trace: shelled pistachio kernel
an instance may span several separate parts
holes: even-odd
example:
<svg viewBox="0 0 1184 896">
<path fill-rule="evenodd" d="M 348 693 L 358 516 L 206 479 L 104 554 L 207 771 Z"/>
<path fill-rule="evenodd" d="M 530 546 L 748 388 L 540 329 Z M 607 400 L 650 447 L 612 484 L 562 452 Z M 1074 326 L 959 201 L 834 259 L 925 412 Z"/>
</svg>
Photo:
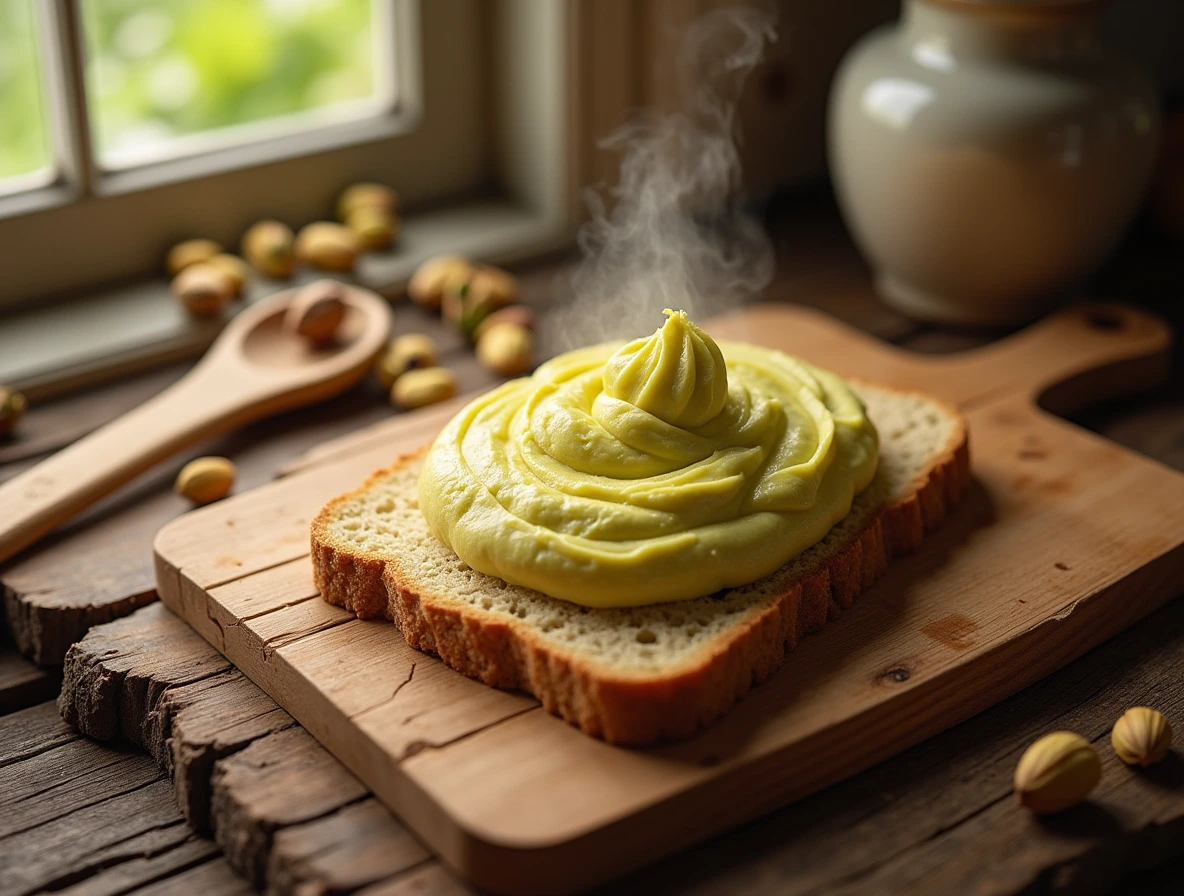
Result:
<svg viewBox="0 0 1184 896">
<path fill-rule="evenodd" d="M 0 438 L 13 431 L 14 431 L 27 408 L 27 400 L 21 392 L 0 385 Z"/>
<path fill-rule="evenodd" d="M 401 230 L 401 223 L 398 217 L 392 213 L 373 207 L 360 207 L 351 212 L 345 223 L 355 235 L 364 249 L 371 250 L 387 248 L 396 240 Z"/>
<path fill-rule="evenodd" d="M 285 279 L 290 276 L 295 264 L 294 241 L 295 237 L 291 228 L 279 221 L 267 219 L 253 224 L 243 236 L 241 247 L 243 256 L 263 275 L 277 279 Z"/>
<path fill-rule="evenodd" d="M 1073 732 L 1057 731 L 1040 738 L 1027 749 L 1018 763 L 1014 777 L 1014 785 L 1020 804 L 1038 813 L 1052 813 L 1068 808 L 1084 800 L 1100 779 L 1101 767 L 1097 752 L 1089 742 Z"/>
<path fill-rule="evenodd" d="M 1146 767 L 1163 760 L 1171 748 L 1173 732 L 1170 724 L 1162 713 L 1149 707 L 1134 707 L 1126 711 L 1114 725 L 1111 735 L 1112 746 L 1121 760 L 1128 765 Z"/>
<path fill-rule="evenodd" d="M 218 269 L 228 276 L 232 282 L 235 297 L 240 295 L 250 275 L 249 267 L 242 259 L 237 256 L 227 253 L 221 253 L 210 258 L 206 263 Z"/>
<path fill-rule="evenodd" d="M 348 227 L 334 222 L 320 221 L 306 225 L 297 235 L 295 249 L 297 258 L 325 271 L 345 272 L 352 270 L 361 248 L 357 237 Z"/>
<path fill-rule="evenodd" d="M 436 366 L 438 356 L 436 344 L 429 336 L 418 333 L 411 333 L 397 337 L 379 357 L 376 363 L 375 372 L 380 384 L 389 391 L 400 376 L 410 370 L 427 368 Z"/>
<path fill-rule="evenodd" d="M 398 209 L 398 196 L 394 190 L 382 184 L 374 182 L 363 182 L 349 186 L 339 197 L 337 208 L 338 218 L 345 223 L 358 210 L 363 208 L 380 210 L 394 216 Z"/>
<path fill-rule="evenodd" d="M 530 369 L 533 346 L 533 337 L 531 331 L 519 325 L 511 323 L 501 323 L 485 331 L 477 343 L 476 350 L 478 361 L 485 367 L 505 377 L 517 376 Z"/>
<path fill-rule="evenodd" d="M 533 331 L 535 327 L 535 314 L 527 305 L 511 305 L 488 314 L 478 325 L 473 332 L 473 340 L 479 343 L 485 332 L 500 323 L 509 323 L 524 327 Z"/>
<path fill-rule="evenodd" d="M 454 397 L 458 389 L 454 374 L 446 368 L 431 367 L 421 369 L 409 370 L 396 379 L 391 391 L 391 401 L 402 409 L 416 409 Z"/>
<path fill-rule="evenodd" d="M 315 346 L 322 346 L 333 342 L 344 319 L 346 310 L 344 286 L 336 281 L 327 279 L 316 281 L 300 289 L 293 298 L 284 317 L 283 324 L 285 331 L 302 338 Z"/>
<path fill-rule="evenodd" d="M 439 308 L 445 294 L 456 290 L 469 279 L 472 267 L 468 260 L 460 256 L 447 255 L 432 258 L 426 261 L 416 270 L 408 284 L 407 293 L 412 300 L 423 307 L 431 309 Z"/>
<path fill-rule="evenodd" d="M 230 493 L 236 479 L 236 467 L 228 458 L 217 456 L 204 456 L 192 460 L 183 467 L 177 476 L 174 487 L 177 493 L 198 505 L 208 504 L 221 499 Z"/>
<path fill-rule="evenodd" d="M 172 283 L 172 289 L 190 313 L 197 316 L 211 316 L 218 313 L 234 296 L 234 286 L 230 277 L 218 268 L 208 263 L 199 263 L 188 267 L 175 277 Z"/>
<path fill-rule="evenodd" d="M 191 265 L 207 261 L 214 256 L 222 252 L 222 248 L 218 243 L 208 239 L 193 239 L 184 241 L 173 246 L 167 254 L 166 265 L 169 275 L 174 276 Z"/>
</svg>

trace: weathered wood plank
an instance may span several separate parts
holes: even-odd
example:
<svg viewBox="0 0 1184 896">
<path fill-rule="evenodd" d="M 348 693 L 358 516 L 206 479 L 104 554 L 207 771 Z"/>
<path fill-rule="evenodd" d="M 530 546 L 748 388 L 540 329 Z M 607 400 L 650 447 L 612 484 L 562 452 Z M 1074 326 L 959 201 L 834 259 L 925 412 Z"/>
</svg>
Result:
<svg viewBox="0 0 1184 896">
<path fill-rule="evenodd" d="M 0 768 L 31 758 L 56 747 L 79 739 L 80 735 L 74 728 L 62 721 L 51 701 L 6 715 L 0 722 Z"/>
<path fill-rule="evenodd" d="M 428 893 L 434 896 L 475 896 L 476 892 L 459 881 L 437 862 L 428 862 L 422 865 L 382 883 L 378 883 L 359 892 L 359 896 L 423 896 Z M 624 893 L 631 891 L 622 889 L 615 892 Z"/>
<path fill-rule="evenodd" d="M 129 892 L 128 896 L 172 896 L 176 894 L 200 894 L 204 896 L 254 896 L 255 892 L 248 882 L 238 875 L 224 859 L 218 857 L 182 872 Z"/>
<path fill-rule="evenodd" d="M 424 863 L 434 863 L 426 849 L 402 826 L 378 800 L 368 797 L 319 819 L 278 829 L 274 835 L 267 873 L 268 889 L 284 893 L 297 893 L 304 889 L 337 892 L 351 892 L 373 883 L 384 881 Z"/>
<path fill-rule="evenodd" d="M 427 854 L 382 805 L 359 789 L 357 783 L 320 745 L 298 728 L 279 741 L 268 736 L 295 724 L 275 703 L 237 670 L 221 670 L 222 656 L 163 607 L 155 604 L 117 622 L 94 628 L 69 654 L 63 709 L 80 727 L 104 737 L 127 736 L 150 751 L 172 773 L 177 798 L 189 818 L 198 825 L 218 831 L 218 840 L 228 843 L 234 864 L 258 879 L 260 874 L 274 892 L 289 893 L 311 885 L 344 892 L 398 872 L 425 858 Z M 130 680 L 133 691 L 157 695 L 154 703 L 137 696 L 123 702 L 119 692 Z M 311 779 L 321 800 L 311 812 L 303 795 Z M 63 732 L 71 732 L 61 721 L 39 714 L 37 731 L 55 722 Z M 112 706 L 134 714 L 114 725 L 109 717 Z M 260 738 L 267 740 L 255 752 L 234 756 Z M 217 812 L 209 814 L 216 777 Z M 276 590 L 261 589 L 254 596 L 280 596 Z M 247 607 L 252 594 L 239 588 Z M 293 807 L 292 792 L 303 794 Z"/>
<path fill-rule="evenodd" d="M 212 815 L 215 837 L 231 864 L 258 887 L 266 882 L 272 837 L 277 829 L 319 818 L 365 798 L 368 791 L 336 759 L 317 746 L 309 734 L 299 727 L 273 734 L 216 763 L 212 778 Z"/>
<path fill-rule="evenodd" d="M 0 769 L 0 841 L 59 819 L 99 802 L 131 792 L 160 780 L 160 771 L 141 753 L 125 745 L 113 748 L 80 739 L 37 754 Z M 104 786 L 96 787 L 96 780 L 105 782 Z"/>
<path fill-rule="evenodd" d="M 66 656 L 67 677 L 59 705 L 64 718 L 87 734 L 105 741 L 119 736 L 146 749 L 173 777 L 178 803 L 186 819 L 199 831 L 210 830 L 210 782 L 214 761 L 239 750 L 261 736 L 293 726 L 295 722 L 186 625 L 158 603 L 118 621 L 94 630 Z"/>
<path fill-rule="evenodd" d="M 173 802 L 171 786 L 148 757 L 125 748 L 113 749 L 76 736 L 68 737 L 61 722 L 52 723 L 52 703 L 0 718 L 0 744 L 4 744 L 4 764 L 0 771 L 0 854 L 11 859 L 0 863 L 0 892 L 18 896 L 44 889 L 59 890 L 103 871 L 126 866 L 111 877 L 134 885 L 200 860 L 211 853 L 209 842 L 200 842 L 185 824 Z M 39 721 L 40 734 L 30 730 Z"/>
<path fill-rule="evenodd" d="M 53 699 L 57 694 L 61 684 L 60 670 L 41 668 L 17 653 L 11 645 L 0 641 L 0 716 Z"/>
<path fill-rule="evenodd" d="M 152 850 L 140 856 L 126 857 L 112 865 L 103 867 L 80 867 L 76 871 L 77 882 L 58 889 L 41 891 L 46 895 L 52 892 L 56 896 L 121 896 L 161 882 L 167 882 L 166 892 L 175 893 L 193 892 L 212 893 L 217 891 L 187 891 L 183 889 L 186 872 L 192 868 L 216 861 L 229 869 L 214 842 L 198 837 L 190 837 L 162 851 Z M 249 892 L 249 885 L 231 871 L 227 880 L 229 892 Z M 52 886 L 59 887 L 66 881 L 58 879 Z"/>
<path fill-rule="evenodd" d="M 197 681 L 229 671 L 234 667 L 222 656 L 205 648 L 186 625 L 161 605 L 153 605 L 134 616 L 104 625 L 101 651 L 72 650 L 67 657 L 63 690 L 58 702 L 62 717 L 84 733 L 101 740 L 119 737 L 146 748 L 158 758 L 163 756 L 163 742 L 148 735 L 151 713 L 166 688 Z"/>
</svg>

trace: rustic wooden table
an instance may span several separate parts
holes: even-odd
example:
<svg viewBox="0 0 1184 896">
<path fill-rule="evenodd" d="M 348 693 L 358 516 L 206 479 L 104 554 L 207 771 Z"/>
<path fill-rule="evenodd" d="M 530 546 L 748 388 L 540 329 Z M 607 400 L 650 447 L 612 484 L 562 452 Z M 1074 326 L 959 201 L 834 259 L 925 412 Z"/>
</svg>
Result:
<svg viewBox="0 0 1184 896">
<path fill-rule="evenodd" d="M 380 893 L 467 892 L 367 791 L 279 707 L 153 599 L 151 538 L 161 525 L 187 509 L 169 490 L 179 457 L 96 507 L 51 540 L 0 569 L 8 636 L 0 646 L 0 893 L 106 894 L 172 892 Z M 1125 706 L 1151 703 L 1184 726 L 1184 602 L 1177 601 L 1060 672 L 970 720 L 874 769 L 740 829 L 652 865 L 610 889 L 638 892 L 861 893 L 1180 892 L 1184 885 L 1184 767 L 1179 752 L 1147 774 L 1109 772 L 1090 803 L 1051 819 L 1036 819 L 1013 806 L 1010 774 L 1023 747 L 1041 732 L 1066 727 L 1102 742 Z M 815 305 L 892 343 L 917 351 L 951 351 L 976 346 L 990 338 L 918 325 L 880 306 L 828 200 L 800 197 L 780 203 L 771 214 L 779 271 L 765 298 Z M 375 386 L 330 403 L 252 426 L 190 453 L 224 453 L 240 464 L 240 489 L 259 485 L 312 446 L 391 414 Z M 174 367 L 35 408 L 17 441 L 0 441 L 0 482 L 162 388 L 185 369 Z M 1178 363 L 1170 381 L 1153 394 L 1085 414 L 1076 421 L 1177 469 L 1184 469 L 1184 380 Z M 1180 251 L 1138 231 L 1091 287 L 1097 297 L 1135 302 L 1166 317 L 1184 332 L 1184 269 L 1173 261 Z M 400 306 L 395 327 L 436 333 L 466 387 L 476 389 L 492 381 L 457 339 L 415 309 Z M 559 259 L 522 272 L 526 299 L 545 307 L 567 263 Z"/>
</svg>

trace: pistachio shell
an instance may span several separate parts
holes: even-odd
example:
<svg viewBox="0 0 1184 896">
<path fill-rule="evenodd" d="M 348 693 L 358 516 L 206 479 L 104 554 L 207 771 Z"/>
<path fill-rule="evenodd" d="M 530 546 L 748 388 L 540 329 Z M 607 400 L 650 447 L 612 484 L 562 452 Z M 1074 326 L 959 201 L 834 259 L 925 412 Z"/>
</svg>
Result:
<svg viewBox="0 0 1184 896">
<path fill-rule="evenodd" d="M 333 341 L 345 316 L 346 310 L 343 285 L 333 280 L 320 280 L 307 285 L 297 292 L 284 316 L 284 328 L 289 332 L 305 339 L 317 347 Z"/>
<path fill-rule="evenodd" d="M 470 276 L 472 267 L 468 261 L 461 256 L 436 256 L 421 264 L 412 277 L 407 288 L 408 296 L 419 305 L 431 309 L 439 308 L 445 294 L 457 290 Z"/>
<path fill-rule="evenodd" d="M 253 225 L 245 234 L 242 241 L 242 253 L 255 268 L 266 276 L 278 279 L 285 279 L 291 275 L 295 263 L 293 231 L 286 225 L 276 220 L 262 220 Z"/>
<path fill-rule="evenodd" d="M 464 293 L 466 299 L 472 307 L 481 307 L 487 309 L 487 313 L 503 308 L 517 300 L 518 296 L 518 288 L 516 279 L 506 271 L 492 266 L 481 266 L 472 273 Z"/>
<path fill-rule="evenodd" d="M 27 407 L 27 400 L 23 394 L 7 387 L 0 386 L 0 438 L 14 430 L 22 417 Z"/>
<path fill-rule="evenodd" d="M 414 409 L 445 400 L 454 396 L 458 390 L 454 374 L 446 368 L 432 367 L 423 369 L 409 370 L 397 378 L 391 392 L 392 402 L 403 409 Z"/>
<path fill-rule="evenodd" d="M 479 342 L 483 335 L 492 327 L 500 323 L 513 323 L 533 331 L 535 326 L 535 313 L 526 305 L 511 305 L 493 312 L 487 316 L 478 324 L 473 333 L 474 341 Z"/>
<path fill-rule="evenodd" d="M 353 184 L 343 192 L 338 201 L 337 212 L 340 220 L 347 221 L 357 211 L 363 208 L 380 210 L 392 215 L 398 209 L 398 197 L 396 192 L 383 184 L 371 182 Z"/>
<path fill-rule="evenodd" d="M 516 376 L 530 370 L 533 345 L 532 331 L 513 323 L 501 323 L 487 330 L 478 342 L 476 348 L 477 360 L 487 368 L 503 376 Z"/>
<path fill-rule="evenodd" d="M 1126 711 L 1118 720 L 1112 730 L 1111 741 L 1116 754 L 1127 765 L 1147 767 L 1164 759 L 1171 747 L 1173 732 L 1170 724 L 1162 713 L 1149 707 L 1134 707 Z"/>
<path fill-rule="evenodd" d="M 360 247 L 358 238 L 348 227 L 332 222 L 322 221 L 312 223 L 304 227 L 297 236 L 295 247 L 296 255 L 299 259 L 323 270 L 341 272 L 353 270 Z"/>
<path fill-rule="evenodd" d="M 250 275 L 249 269 L 246 263 L 239 257 L 228 253 L 221 253 L 209 259 L 206 263 L 218 269 L 228 276 L 233 284 L 235 297 L 240 294 Z"/>
<path fill-rule="evenodd" d="M 190 239 L 177 244 L 171 248 L 167 256 L 166 265 L 169 275 L 175 276 L 191 265 L 206 261 L 222 252 L 222 247 L 217 243 L 208 239 Z"/>
<path fill-rule="evenodd" d="M 357 237 L 363 248 L 371 250 L 389 247 L 397 237 L 401 227 L 399 219 L 383 209 L 370 207 L 362 207 L 353 211 L 346 220 L 347 225 Z"/>
<path fill-rule="evenodd" d="M 186 267 L 173 281 L 172 286 L 173 290 L 189 312 L 197 316 L 211 316 L 218 313 L 233 297 L 235 292 L 233 282 L 221 269 L 204 262 Z"/>
<path fill-rule="evenodd" d="M 438 353 L 434 340 L 424 334 L 409 333 L 395 339 L 377 361 L 375 371 L 380 384 L 389 391 L 400 376 L 410 370 L 436 366 Z"/>
<path fill-rule="evenodd" d="M 175 491 L 195 504 L 204 505 L 225 497 L 233 487 L 236 475 L 236 466 L 225 457 L 213 456 L 205 456 L 192 460 L 181 469 L 175 481 Z"/>
<path fill-rule="evenodd" d="M 1102 773 L 1098 753 L 1088 741 L 1073 732 L 1059 731 L 1047 735 L 1034 742 L 1024 753 L 1017 766 L 1014 778 L 1014 788 L 1021 804 L 1038 813 L 1058 812 L 1082 801 L 1096 785 Z"/>
</svg>

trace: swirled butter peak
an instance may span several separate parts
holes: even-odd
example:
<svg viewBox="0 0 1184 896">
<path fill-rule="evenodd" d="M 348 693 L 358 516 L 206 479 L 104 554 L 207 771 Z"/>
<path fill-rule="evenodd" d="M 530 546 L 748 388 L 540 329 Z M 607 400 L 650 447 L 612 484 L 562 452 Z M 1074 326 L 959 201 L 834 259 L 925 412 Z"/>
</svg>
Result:
<svg viewBox="0 0 1184 896">
<path fill-rule="evenodd" d="M 715 342 L 681 312 L 667 311 L 668 319 L 652 336 L 624 344 L 608 343 L 564 354 L 540 366 L 531 377 L 511 381 L 473 401 L 451 420 L 428 451 L 418 485 L 420 507 L 433 533 L 474 570 L 586 606 L 635 606 L 689 598 L 748 583 L 769 574 L 817 542 L 849 511 L 854 496 L 872 482 L 878 459 L 878 436 L 859 399 L 838 376 L 777 351 L 740 343 Z"/>
</svg>

